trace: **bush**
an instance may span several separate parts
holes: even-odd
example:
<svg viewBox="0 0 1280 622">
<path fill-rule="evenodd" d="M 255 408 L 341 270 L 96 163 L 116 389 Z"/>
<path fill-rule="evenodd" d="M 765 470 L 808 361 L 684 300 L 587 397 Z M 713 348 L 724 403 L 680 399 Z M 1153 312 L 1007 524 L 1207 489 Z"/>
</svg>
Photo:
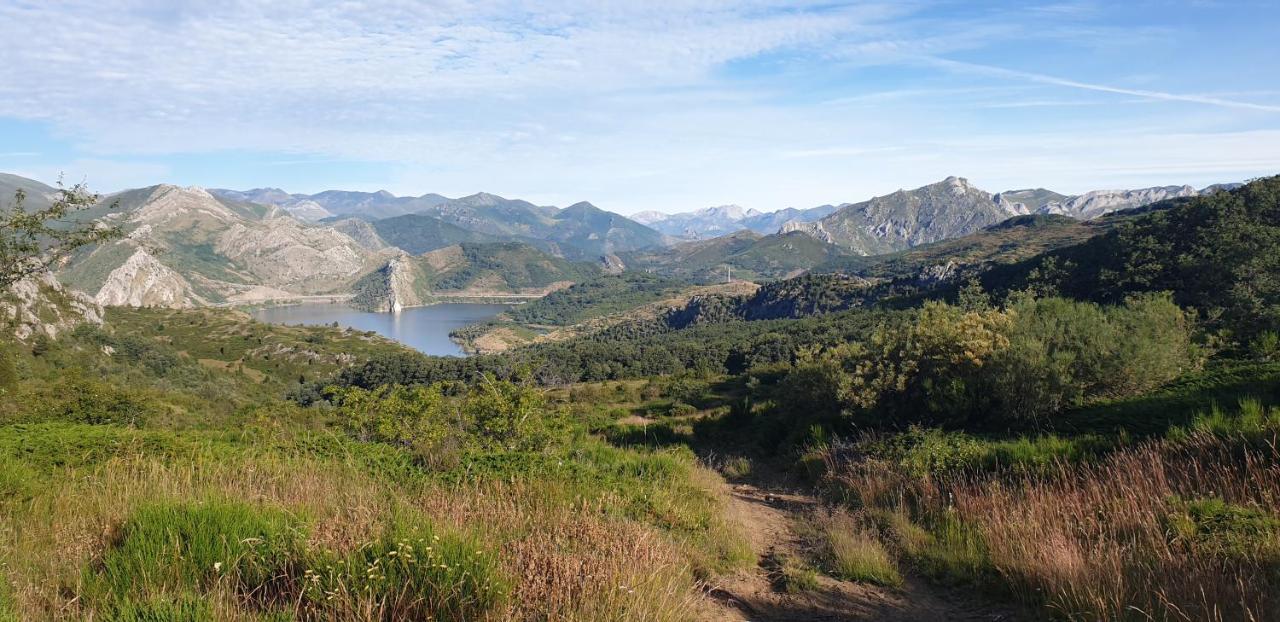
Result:
<svg viewBox="0 0 1280 622">
<path fill-rule="evenodd" d="M 1066 408 L 1098 400 L 1136 395 L 1170 381 L 1195 365 L 1188 319 L 1166 295 L 1148 295 L 1130 299 L 1123 306 L 1107 307 L 1055 298 L 1017 301 L 1009 309 L 1012 320 L 1008 332 L 1008 346 L 996 354 L 988 371 L 1000 411 L 1007 417 L 1036 420 Z"/>
<path fill-rule="evenodd" d="M 1066 408 L 1098 400 L 1136 395 L 1165 383 L 1198 364 L 1188 318 L 1167 296 L 1154 294 L 1131 298 L 1123 306 L 1107 307 L 1055 298 L 1016 297 L 1005 310 L 967 309 L 939 303 L 926 303 L 913 322 L 884 326 L 866 343 L 845 344 L 818 354 L 803 355 L 782 384 L 788 410 L 810 416 L 840 413 L 854 423 L 882 427 L 915 423 L 950 426 L 998 424 L 1016 420 L 1036 421 Z"/>
<path fill-rule="evenodd" d="M 328 398 L 336 404 L 335 413 L 340 424 L 356 439 L 410 447 L 429 463 L 440 450 L 447 448 L 496 451 L 541 450 L 568 437 L 562 413 L 550 409 L 539 391 L 507 381 L 500 381 L 485 377 L 462 396 L 445 395 L 450 385 L 442 383 L 412 387 L 388 385 L 371 390 L 332 387 L 327 390 Z"/>
<path fill-rule="evenodd" d="M 1171 500 L 1172 510 L 1166 518 L 1167 531 L 1174 543 L 1197 548 L 1228 559 L 1256 560 L 1267 562 L 1280 562 L 1280 519 L 1260 508 L 1230 504 L 1218 498 L 1184 500 L 1176 498 Z"/>
<path fill-rule="evenodd" d="M 425 526 L 409 526 L 397 521 L 378 539 L 345 556 L 326 554 L 314 557 L 302 577 L 304 608 L 311 611 L 316 619 L 431 620 L 463 620 L 480 619 L 504 600 L 509 589 L 499 574 L 497 560 L 472 540 L 449 535 L 442 537 Z"/>
<path fill-rule="evenodd" d="M 20 421 L 64 421 L 97 425 L 118 424 L 138 427 L 161 417 L 168 411 L 156 393 L 106 382 L 73 377 L 46 387 L 40 387 L 30 401 L 39 404 L 34 409 L 13 418 Z"/>
</svg>

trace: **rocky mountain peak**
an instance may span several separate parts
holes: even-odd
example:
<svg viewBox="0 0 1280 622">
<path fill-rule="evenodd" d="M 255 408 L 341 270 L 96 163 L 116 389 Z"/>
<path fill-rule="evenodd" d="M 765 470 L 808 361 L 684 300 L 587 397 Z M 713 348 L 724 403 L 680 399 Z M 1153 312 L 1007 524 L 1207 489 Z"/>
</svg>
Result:
<svg viewBox="0 0 1280 622">
<path fill-rule="evenodd" d="M 506 200 L 498 195 L 485 192 L 479 192 L 462 198 L 458 201 L 477 206 L 492 206 L 497 205 Z"/>
<path fill-rule="evenodd" d="M 746 213 L 743 207 L 733 204 L 716 206 L 706 208 L 695 213 L 701 216 L 722 218 L 734 221 L 739 221 L 746 217 Z"/>
</svg>

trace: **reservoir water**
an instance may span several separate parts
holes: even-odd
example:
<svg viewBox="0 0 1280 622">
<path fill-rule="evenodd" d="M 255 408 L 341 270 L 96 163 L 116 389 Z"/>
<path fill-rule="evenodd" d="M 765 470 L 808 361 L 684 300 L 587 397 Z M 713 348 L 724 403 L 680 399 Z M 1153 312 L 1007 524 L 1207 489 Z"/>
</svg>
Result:
<svg viewBox="0 0 1280 622">
<path fill-rule="evenodd" d="M 492 304 L 452 303 L 408 308 L 398 314 L 367 312 L 340 303 L 312 302 L 294 305 L 264 308 L 252 312 L 255 319 L 270 323 L 289 325 L 330 325 L 335 321 L 341 326 L 364 331 L 373 331 L 427 354 L 449 356 L 464 356 L 463 351 L 449 339 L 449 332 L 468 325 L 489 319 L 507 309 L 510 305 Z"/>
</svg>

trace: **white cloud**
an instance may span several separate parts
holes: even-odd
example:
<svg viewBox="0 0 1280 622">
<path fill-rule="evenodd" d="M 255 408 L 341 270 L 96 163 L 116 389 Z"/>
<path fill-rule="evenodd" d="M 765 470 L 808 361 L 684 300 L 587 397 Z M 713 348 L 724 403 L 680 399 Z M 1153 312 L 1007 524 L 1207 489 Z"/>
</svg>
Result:
<svg viewBox="0 0 1280 622">
<path fill-rule="evenodd" d="M 858 199 L 954 174 L 990 178 L 989 187 L 1060 184 L 1064 191 L 1089 190 L 1091 176 L 1117 183 L 1192 177 L 1196 169 L 1234 176 L 1280 161 L 1269 133 L 1238 133 L 1240 113 L 1266 117 L 1279 108 L 1245 94 L 1185 94 L 1113 87 L 1104 80 L 1076 81 L 968 62 L 919 59 L 966 55 L 1015 43 L 1037 46 L 1135 45 L 1160 29 L 1088 22 L 1107 8 L 1102 3 L 1072 2 L 1026 10 L 965 10 L 961 17 L 933 18 L 930 0 L 839 3 L 826 0 L 665 0 L 661 1 L 403 0 L 324 2 L 317 0 L 239 0 L 228 3 L 175 3 L 162 0 L 16 0 L 0 3 L 0 39 L 24 43 L 0 46 L 0 116 L 48 122 L 76 153 L 59 170 L 88 174 L 97 188 L 156 183 L 174 169 L 156 163 L 173 154 L 268 154 L 259 186 L 295 165 L 385 162 L 388 178 L 369 184 L 405 194 L 431 191 L 457 195 L 486 190 L 561 205 L 582 198 L 616 210 L 686 209 L 731 202 L 764 209 Z M 1113 114 L 1135 101 L 1197 103 L 1196 112 L 1172 119 L 1156 104 L 1144 128 Z M 1049 117 L 1076 106 L 1099 118 Z M 312 191 L 343 181 L 340 176 L 291 190 Z M 909 77 L 874 78 L 890 67 Z M 1173 127 L 1184 135 L 1184 142 L 1165 139 Z"/>
</svg>

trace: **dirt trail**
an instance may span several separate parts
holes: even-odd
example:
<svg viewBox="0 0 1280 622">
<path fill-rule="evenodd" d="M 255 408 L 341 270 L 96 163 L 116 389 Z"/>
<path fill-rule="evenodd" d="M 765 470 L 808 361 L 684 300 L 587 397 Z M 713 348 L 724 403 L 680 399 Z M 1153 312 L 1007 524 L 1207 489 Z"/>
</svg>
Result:
<svg viewBox="0 0 1280 622">
<path fill-rule="evenodd" d="M 900 590 L 838 580 L 822 575 L 818 575 L 818 589 L 794 594 L 778 591 L 769 577 L 768 561 L 780 554 L 803 559 L 802 543 L 793 530 L 794 520 L 819 508 L 818 501 L 810 496 L 770 484 L 733 484 L 730 488 L 730 516 L 743 526 L 760 561 L 756 567 L 725 578 L 706 592 L 716 602 L 717 620 L 764 622 L 872 620 L 897 621 L 963 620 L 980 621 L 1008 621 L 1016 619 L 1010 611 L 998 610 L 957 593 L 946 593 L 935 589 L 909 576 Z"/>
</svg>

